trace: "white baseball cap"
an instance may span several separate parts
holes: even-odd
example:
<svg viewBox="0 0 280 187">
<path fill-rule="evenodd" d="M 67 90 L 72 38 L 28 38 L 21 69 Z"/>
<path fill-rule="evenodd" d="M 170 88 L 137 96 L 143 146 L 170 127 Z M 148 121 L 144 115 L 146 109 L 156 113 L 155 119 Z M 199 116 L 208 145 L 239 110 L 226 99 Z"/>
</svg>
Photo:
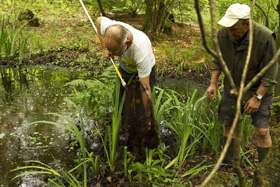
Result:
<svg viewBox="0 0 280 187">
<path fill-rule="evenodd" d="M 224 16 L 218 23 L 219 24 L 225 27 L 230 27 L 234 25 L 239 19 L 249 19 L 250 7 L 248 5 L 236 3 L 237 4 L 232 4 L 227 10 Z"/>
</svg>

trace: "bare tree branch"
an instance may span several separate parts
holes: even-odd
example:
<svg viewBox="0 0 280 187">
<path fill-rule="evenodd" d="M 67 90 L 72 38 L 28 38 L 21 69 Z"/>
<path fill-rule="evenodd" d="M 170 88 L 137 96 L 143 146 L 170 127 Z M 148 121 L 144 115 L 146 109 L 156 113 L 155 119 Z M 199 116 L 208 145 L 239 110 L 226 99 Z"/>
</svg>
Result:
<svg viewBox="0 0 280 187">
<path fill-rule="evenodd" d="M 280 100 L 280 96 L 276 96 L 278 97 L 273 97 L 272 102 L 273 100 L 273 103 L 279 102 Z"/>
<path fill-rule="evenodd" d="M 246 76 L 251 56 L 253 41 L 253 30 L 252 13 L 253 7 L 254 9 L 255 0 L 253 0 L 253 2 L 250 9 L 249 20 L 249 41 L 248 52 L 242 76 L 242 79 L 240 84 L 240 88 L 237 101 L 236 102 L 236 112 L 237 124 L 235 136 L 234 155 L 234 159 L 233 166 L 238 176 L 239 180 L 239 186 L 244 187 L 245 187 L 245 177 L 243 171 L 240 166 L 241 157 L 240 152 L 241 143 L 242 135 L 242 126 L 241 107 L 241 103 L 242 97 L 244 93 L 243 91 L 245 84 Z"/>
<path fill-rule="evenodd" d="M 255 4 L 255 0 L 254 0 L 251 7 L 249 21 L 249 45 L 248 52 L 243 73 L 238 96 L 232 93 L 236 101 L 236 108 L 235 117 L 231 128 L 224 148 L 215 166 L 211 172 L 199 187 L 203 187 L 207 185 L 220 166 L 224 158 L 229 146 L 233 136 L 235 130 L 236 131 L 235 136 L 235 150 L 234 166 L 235 170 L 238 175 L 239 179 L 239 186 L 245 186 L 245 180 L 244 174 L 240 166 L 240 159 L 241 161 L 240 151 L 242 131 L 242 125 L 241 120 L 242 122 L 241 107 L 241 101 L 243 94 L 243 90 L 245 83 L 246 75 L 248 67 L 250 60 L 253 42 L 253 34 L 252 11 Z M 224 70 L 228 70 L 226 65 L 222 58 L 221 52 L 219 47 L 215 28 L 214 23 L 215 25 L 215 6 L 214 2 L 210 0 L 211 13 L 212 25 L 213 38 L 215 46 L 215 50 L 218 51 L 218 60 L 221 66 L 225 66 Z M 199 14 L 199 2 L 195 0 L 197 14 Z M 233 78 L 232 77 L 229 71 L 229 78 Z M 200 21 L 200 25 L 203 24 L 201 19 Z M 204 27 L 200 26 L 202 28 Z"/>
<path fill-rule="evenodd" d="M 280 58 L 280 47 L 277 51 L 276 55 L 275 55 L 272 59 L 258 74 L 248 83 L 244 89 L 244 93 L 248 91 L 258 80 L 259 79 L 263 76 L 265 72 L 277 62 L 277 64 Z"/>
<path fill-rule="evenodd" d="M 255 7 L 256 0 L 251 0 L 253 1 L 250 12 L 249 19 L 249 43 L 248 52 L 243 73 L 242 78 L 240 85 L 239 93 L 237 94 L 236 88 L 233 82 L 232 77 L 223 59 L 219 45 L 218 40 L 216 28 L 215 3 L 213 0 L 209 0 L 211 12 L 211 20 L 212 32 L 215 51 L 211 50 L 207 45 L 204 26 L 202 19 L 200 10 L 199 5 L 199 0 L 195 0 L 195 6 L 201 31 L 202 38 L 203 44 L 205 48 L 219 63 L 226 77 L 230 82 L 231 89 L 230 92 L 233 96 L 236 102 L 235 107 L 235 117 L 233 122 L 228 136 L 227 141 L 215 166 L 211 172 L 203 182 L 200 187 L 206 186 L 212 178 L 220 166 L 225 156 L 228 149 L 233 136 L 235 134 L 235 144 L 234 148 L 235 156 L 233 166 L 239 178 L 239 186 L 245 186 L 245 179 L 244 174 L 240 166 L 240 159 L 241 161 L 240 151 L 242 132 L 242 127 L 241 102 L 243 94 L 247 92 L 266 71 L 276 62 L 277 62 L 280 56 L 280 48 L 276 54 L 268 65 L 263 68 L 245 87 L 246 74 L 250 60 L 253 42 L 253 31 L 252 12 L 254 5 Z M 280 98 L 275 98 L 280 100 Z"/>
<path fill-rule="evenodd" d="M 263 14 L 265 18 L 266 22 L 265 26 L 268 27 L 269 25 L 269 20 L 267 15 L 265 11 L 259 4 L 255 3 L 256 7 L 258 7 L 260 9 Z M 252 1 L 254 0 L 250 0 Z"/>
<path fill-rule="evenodd" d="M 216 58 L 220 64 L 226 76 L 231 83 L 232 80 L 231 87 L 231 93 L 236 99 L 237 95 L 236 88 L 233 81 L 232 77 L 222 57 L 222 56 L 218 42 L 217 36 L 216 25 L 215 8 L 215 4 L 216 3 L 211 0 L 209 0 L 211 9 L 211 20 L 212 24 L 213 40 L 216 52 L 217 50 L 218 52 L 213 54 L 217 54 Z M 222 151 L 217 163 L 211 172 L 203 182 L 199 187 L 203 187 L 207 185 L 221 165 L 224 158 L 228 149 L 234 133 L 235 129 L 236 126 L 241 117 L 241 114 L 237 112 L 235 116 L 233 124 L 230 130 L 228 138 L 224 148 Z M 200 27 L 204 29 L 203 27 L 203 23 L 201 18 L 199 6 L 199 0 L 195 0 L 195 3 L 196 11 L 200 20 L 199 23 L 200 23 Z M 205 39 L 204 43 L 207 47 L 205 36 L 205 31 L 202 37 L 203 38 Z"/>
<path fill-rule="evenodd" d="M 214 58 L 218 59 L 218 54 L 208 46 L 206 40 L 206 36 L 205 32 L 204 25 L 201 14 L 199 0 L 195 0 L 195 7 L 197 15 L 200 28 L 202 40 L 204 48 L 206 49 L 208 53 L 212 55 Z"/>
<path fill-rule="evenodd" d="M 200 10 L 199 1 L 200 0 L 195 0 L 195 7 L 198 18 L 199 23 L 200 27 L 203 44 L 205 48 L 213 57 L 217 59 L 220 64 L 223 71 L 225 75 L 229 82 L 230 86 L 230 93 L 233 95 L 237 96 L 237 92 L 236 87 L 232 78 L 230 72 L 227 67 L 226 64 L 223 59 L 220 48 L 218 42 L 217 35 L 216 22 L 215 7 L 215 3 L 213 0 L 209 0 L 210 4 L 211 11 L 211 22 L 213 39 L 215 50 L 216 51 L 214 51 L 208 47 L 206 40 L 206 36 L 203 22 Z"/>
</svg>

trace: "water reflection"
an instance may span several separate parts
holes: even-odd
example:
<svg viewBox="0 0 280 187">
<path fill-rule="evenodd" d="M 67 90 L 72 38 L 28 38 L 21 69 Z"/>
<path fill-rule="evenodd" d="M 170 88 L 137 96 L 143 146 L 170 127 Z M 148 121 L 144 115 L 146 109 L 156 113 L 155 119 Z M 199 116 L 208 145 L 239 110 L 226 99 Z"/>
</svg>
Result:
<svg viewBox="0 0 280 187">
<path fill-rule="evenodd" d="M 51 152 L 62 166 L 66 165 L 71 166 L 72 159 L 70 153 L 64 148 L 67 143 L 67 138 L 64 134 L 64 130 L 53 126 L 44 124 L 31 126 L 22 128 L 24 124 L 43 119 L 53 121 L 60 123 L 65 123 L 55 116 L 44 116 L 46 113 L 53 112 L 62 114 L 69 117 L 71 112 L 64 100 L 64 98 L 70 94 L 70 90 L 62 86 L 66 83 L 72 80 L 82 78 L 86 78 L 90 76 L 88 73 L 70 73 L 66 71 L 50 69 L 41 67 L 33 68 L 26 67 L 24 68 L 0 68 L 0 157 L 0 186 L 3 184 L 5 173 L 16 167 L 28 165 L 23 161 L 30 160 L 38 160 L 54 167 L 57 167 L 50 155 Z M 44 186 L 44 177 L 29 175 L 14 181 L 10 186 Z"/>
</svg>

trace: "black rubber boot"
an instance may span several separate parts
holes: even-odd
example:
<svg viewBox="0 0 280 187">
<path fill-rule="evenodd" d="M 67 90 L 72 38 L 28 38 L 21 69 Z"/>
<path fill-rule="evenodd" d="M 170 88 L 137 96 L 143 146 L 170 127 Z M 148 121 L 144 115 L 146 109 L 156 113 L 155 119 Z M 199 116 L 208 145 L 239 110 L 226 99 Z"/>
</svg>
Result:
<svg viewBox="0 0 280 187">
<path fill-rule="evenodd" d="M 232 164 L 232 162 L 234 154 L 234 139 L 232 139 L 230 145 L 223 161 L 223 164 Z M 223 139 L 223 146 L 224 148 L 227 140 L 227 137 L 224 136 Z"/>
<path fill-rule="evenodd" d="M 267 147 L 265 148 L 259 147 L 257 146 L 258 157 L 259 159 L 259 163 L 263 161 L 268 152 L 270 148 L 271 147 Z"/>
</svg>

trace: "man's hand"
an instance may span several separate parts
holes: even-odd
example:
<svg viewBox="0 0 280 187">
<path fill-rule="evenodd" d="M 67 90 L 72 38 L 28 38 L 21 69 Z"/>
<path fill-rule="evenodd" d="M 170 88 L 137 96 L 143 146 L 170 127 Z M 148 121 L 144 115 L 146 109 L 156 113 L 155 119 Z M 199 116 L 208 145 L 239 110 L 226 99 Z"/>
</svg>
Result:
<svg viewBox="0 0 280 187">
<path fill-rule="evenodd" d="M 212 93 L 215 99 L 217 95 L 217 88 L 216 84 L 210 84 L 210 85 L 207 90 L 207 99 L 211 102 L 213 98 L 212 97 Z"/>
<path fill-rule="evenodd" d="M 103 52 L 105 58 L 109 60 L 110 60 L 111 57 L 114 61 L 114 55 L 110 52 L 108 50 L 104 49 Z"/>
<path fill-rule="evenodd" d="M 253 96 L 252 98 L 248 100 L 244 107 L 245 113 L 248 114 L 256 113 L 258 110 L 261 103 L 261 100 L 259 100 L 255 97 L 257 96 Z"/>
<path fill-rule="evenodd" d="M 213 95 L 216 100 L 217 92 L 217 81 L 219 76 L 221 72 L 221 70 L 213 70 L 211 76 L 210 86 L 208 87 L 207 92 L 207 99 L 211 102 L 213 98 L 212 97 L 212 93 Z"/>
<path fill-rule="evenodd" d="M 110 59 L 111 56 L 113 59 L 113 57 L 107 49 L 104 49 L 103 52 L 104 56 L 106 59 Z"/>
</svg>

